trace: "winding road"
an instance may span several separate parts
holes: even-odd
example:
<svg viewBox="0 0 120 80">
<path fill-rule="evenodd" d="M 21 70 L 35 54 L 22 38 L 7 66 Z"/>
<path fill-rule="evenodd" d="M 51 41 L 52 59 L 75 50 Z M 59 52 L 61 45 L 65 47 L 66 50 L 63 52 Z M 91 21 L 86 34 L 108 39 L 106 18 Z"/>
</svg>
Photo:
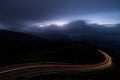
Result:
<svg viewBox="0 0 120 80">
<path fill-rule="evenodd" d="M 97 51 L 102 54 L 103 54 L 103 55 L 105 58 L 105 60 L 99 63 L 95 64 L 82 65 L 78 64 L 73 64 L 57 63 L 52 62 L 44 63 L 38 63 L 40 62 L 35 63 L 31 63 L 21 64 L 9 66 L 1 68 L 0 69 L 0 80 L 12 80 L 13 78 L 20 77 L 30 76 L 39 75 L 48 74 L 62 72 L 91 72 L 93 71 L 105 69 L 111 66 L 112 64 L 112 60 L 110 56 L 104 52 L 100 50 Z"/>
</svg>

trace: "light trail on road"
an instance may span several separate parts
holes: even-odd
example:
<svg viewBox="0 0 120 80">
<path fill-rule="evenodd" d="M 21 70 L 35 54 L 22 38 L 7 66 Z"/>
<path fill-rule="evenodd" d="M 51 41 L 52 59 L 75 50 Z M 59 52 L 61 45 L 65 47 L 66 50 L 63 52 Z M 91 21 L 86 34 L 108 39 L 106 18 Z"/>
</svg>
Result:
<svg viewBox="0 0 120 80">
<path fill-rule="evenodd" d="M 100 50 L 97 51 L 102 54 L 105 58 L 104 61 L 101 62 L 96 64 L 88 64 L 84 65 L 76 64 L 72 64 L 58 63 L 50 62 L 52 63 L 47 62 L 49 63 L 38 63 L 40 62 L 35 63 L 31 63 L 21 64 L 9 66 L 1 68 L 0 69 L 0 80 L 12 80 L 10 79 L 18 77 L 31 76 L 35 75 L 48 74 L 54 73 L 65 72 L 70 72 L 72 71 L 77 72 L 75 71 L 84 72 L 91 72 L 93 71 L 105 69 L 111 66 L 112 64 L 112 60 L 110 56 L 104 52 Z"/>
</svg>

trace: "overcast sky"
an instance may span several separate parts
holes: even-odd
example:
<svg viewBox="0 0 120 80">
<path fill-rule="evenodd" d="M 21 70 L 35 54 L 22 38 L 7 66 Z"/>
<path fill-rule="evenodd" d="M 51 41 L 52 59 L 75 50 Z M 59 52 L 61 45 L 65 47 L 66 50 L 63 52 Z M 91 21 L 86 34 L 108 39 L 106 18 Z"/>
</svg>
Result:
<svg viewBox="0 0 120 80">
<path fill-rule="evenodd" d="M 114 25 L 114 29 L 112 31 L 111 27 L 114 24 L 119 24 L 120 22 L 120 0 L 0 0 L 0 29 L 7 29 L 17 31 L 26 31 L 26 32 L 35 34 L 41 36 L 47 36 L 47 37 L 52 36 L 50 37 L 57 36 L 66 37 L 66 35 L 71 37 L 74 38 L 79 38 L 84 35 L 89 36 L 94 35 L 91 33 L 95 33 L 97 34 L 93 36 L 95 37 L 98 33 L 100 36 L 101 31 L 107 35 L 108 35 L 109 30 L 110 31 L 115 34 L 112 36 L 118 35 L 119 33 L 119 25 Z M 108 24 L 112 24 L 108 26 Z M 90 25 L 93 24 L 95 25 Z"/>
</svg>

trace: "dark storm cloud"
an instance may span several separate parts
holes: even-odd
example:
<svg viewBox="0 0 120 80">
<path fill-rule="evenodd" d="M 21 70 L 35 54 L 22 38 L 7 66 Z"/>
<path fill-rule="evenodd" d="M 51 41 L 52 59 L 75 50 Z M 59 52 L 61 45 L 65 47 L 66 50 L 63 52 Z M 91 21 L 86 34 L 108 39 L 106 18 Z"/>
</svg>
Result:
<svg viewBox="0 0 120 80">
<path fill-rule="evenodd" d="M 54 0 L 50 1 L 46 0 L 48 1 L 44 0 L 10 0 L 12 1 L 6 0 L 1 0 L 0 2 L 1 6 L 0 4 L 1 8 L 1 14 L 5 16 L 3 17 L 8 17 L 14 19 L 20 19 L 24 20 L 35 19 L 36 21 L 36 18 L 47 18 L 44 16 L 48 15 L 47 17 L 50 15 L 48 14 L 52 14 L 50 13 L 55 11 L 53 10 L 57 8 L 60 9 L 56 6 L 59 6 L 60 2 L 59 4 L 59 1 Z"/>
<path fill-rule="evenodd" d="M 54 19 L 58 19 L 71 17 L 75 17 L 75 15 L 79 15 L 80 16 L 84 14 L 87 14 L 99 12 L 103 12 L 107 10 L 114 10 L 119 9 L 120 1 L 118 0 L 0 0 L 0 23 L 7 26 L 8 27 L 12 26 L 15 27 L 29 27 L 30 24 L 36 22 L 48 21 Z"/>
<path fill-rule="evenodd" d="M 25 23 L 27 21 L 32 21 L 34 22 L 39 20 L 39 21 L 43 20 L 42 21 L 51 18 L 49 19 L 53 18 L 51 16 L 55 11 L 59 9 L 60 8 L 56 6 L 59 6 L 61 3 L 60 2 L 55 0 L 50 1 L 46 0 L 48 1 L 44 0 L 0 0 L 0 22 L 5 24 L 16 25 L 17 28 L 17 24 L 19 26 L 20 24 L 23 25 L 22 23 Z"/>
</svg>

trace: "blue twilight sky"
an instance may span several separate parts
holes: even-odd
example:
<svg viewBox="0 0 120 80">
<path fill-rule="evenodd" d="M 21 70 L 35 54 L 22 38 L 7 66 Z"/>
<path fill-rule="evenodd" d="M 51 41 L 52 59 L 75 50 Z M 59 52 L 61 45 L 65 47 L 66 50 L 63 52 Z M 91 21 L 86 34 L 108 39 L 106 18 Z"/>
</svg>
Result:
<svg viewBox="0 0 120 80">
<path fill-rule="evenodd" d="M 112 24 L 119 23 L 120 21 L 120 0 L 0 0 L 0 23 L 1 25 L 5 25 L 7 27 L 21 27 L 34 25 L 36 23 L 43 23 L 52 21 L 53 24 L 54 22 L 55 21 L 63 21 L 67 20 L 68 21 L 81 20 L 85 20 L 92 23 L 105 24 Z"/>
<path fill-rule="evenodd" d="M 0 0 L 0 29 L 4 29 L 16 31 L 24 32 L 36 35 L 42 37 L 55 39 L 63 38 L 61 39 L 68 37 L 74 39 L 86 39 L 90 38 L 95 39 L 95 38 L 107 40 L 116 40 L 120 41 L 120 38 L 118 38 L 120 34 L 120 0 Z"/>
</svg>

